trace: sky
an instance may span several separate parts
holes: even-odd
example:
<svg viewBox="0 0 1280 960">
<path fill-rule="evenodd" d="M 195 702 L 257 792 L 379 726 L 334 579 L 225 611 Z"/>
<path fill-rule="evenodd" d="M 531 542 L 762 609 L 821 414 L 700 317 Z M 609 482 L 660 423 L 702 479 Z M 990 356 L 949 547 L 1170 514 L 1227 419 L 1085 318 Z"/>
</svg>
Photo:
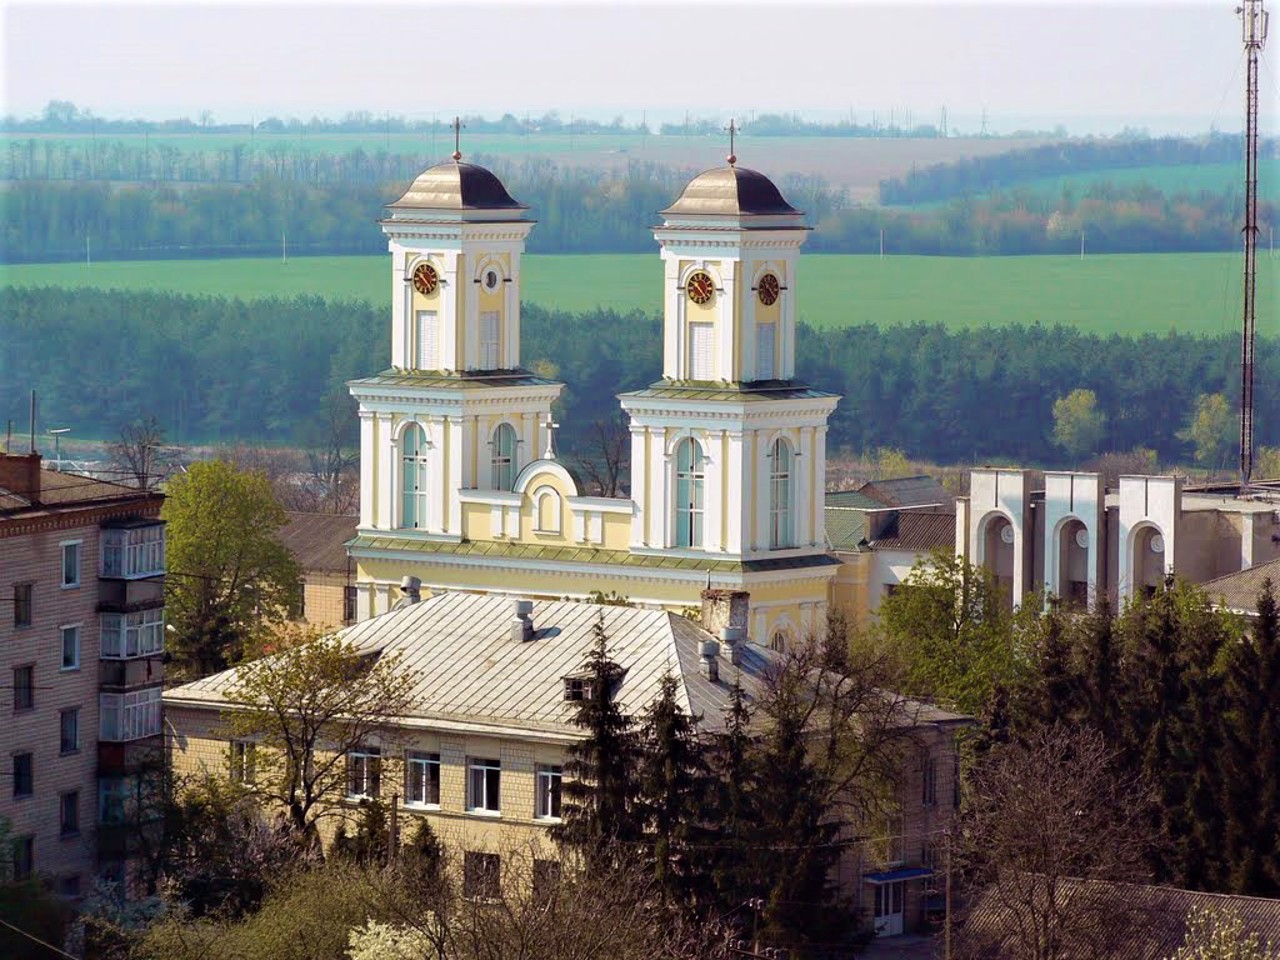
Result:
<svg viewBox="0 0 1280 960">
<path fill-rule="evenodd" d="M 20 116 L 37 115 L 50 100 L 68 100 L 103 117 L 194 117 L 208 109 L 219 122 L 243 122 L 268 116 L 337 117 L 351 110 L 418 118 L 457 113 L 523 113 L 654 120 L 792 111 L 820 120 L 852 115 L 859 123 L 910 110 L 913 123 L 936 122 L 945 108 L 951 129 L 977 133 L 985 113 L 991 132 L 1064 127 L 1077 134 L 1141 127 L 1153 133 L 1242 129 L 1244 61 L 1233 1 L 1171 0 L 1161 3 L 922 2 L 809 4 L 707 2 L 562 3 L 522 2 L 320 4 L 303 0 L 269 0 L 256 4 L 170 2 L 85 4 L 0 0 L 3 37 L 2 111 Z M 1276 130 L 1277 71 L 1269 49 L 1261 64 L 1263 131 Z"/>
</svg>

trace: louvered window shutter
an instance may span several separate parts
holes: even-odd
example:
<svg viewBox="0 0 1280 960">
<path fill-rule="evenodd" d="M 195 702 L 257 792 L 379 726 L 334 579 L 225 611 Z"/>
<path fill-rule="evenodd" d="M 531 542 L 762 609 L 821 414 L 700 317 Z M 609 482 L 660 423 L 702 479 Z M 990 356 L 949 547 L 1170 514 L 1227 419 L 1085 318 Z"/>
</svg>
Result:
<svg viewBox="0 0 1280 960">
<path fill-rule="evenodd" d="M 714 325 L 707 323 L 693 323 L 689 325 L 690 335 L 690 380 L 714 380 Z"/>
<path fill-rule="evenodd" d="M 417 344 L 418 348 L 417 359 L 417 368 L 421 370 L 435 370 L 440 369 L 439 355 L 439 334 L 438 315 L 436 311 L 419 311 L 417 315 Z"/>
<path fill-rule="evenodd" d="M 757 380 L 770 380 L 775 378 L 775 341 L 776 325 L 772 323 L 762 323 L 757 326 Z"/>
</svg>

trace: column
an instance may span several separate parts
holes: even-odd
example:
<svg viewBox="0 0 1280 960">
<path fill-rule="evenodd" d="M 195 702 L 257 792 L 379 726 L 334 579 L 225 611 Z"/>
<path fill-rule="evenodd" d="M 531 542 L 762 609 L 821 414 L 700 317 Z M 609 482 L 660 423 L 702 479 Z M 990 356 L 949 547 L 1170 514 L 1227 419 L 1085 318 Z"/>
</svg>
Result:
<svg viewBox="0 0 1280 960">
<path fill-rule="evenodd" d="M 663 252 L 664 266 L 663 292 L 664 300 L 664 353 L 663 376 L 668 379 L 684 379 L 684 296 L 679 285 L 679 260 L 664 248 Z"/>
<path fill-rule="evenodd" d="M 462 359 L 459 348 L 457 319 L 459 306 L 462 301 L 461 282 L 458 271 L 458 255 L 454 253 L 441 257 L 443 269 L 442 284 L 438 297 L 439 303 L 439 338 L 440 368 L 447 370 L 459 370 Z"/>
<path fill-rule="evenodd" d="M 824 534 L 823 513 L 825 501 L 826 453 L 826 438 L 829 428 L 824 425 L 814 429 L 811 464 L 812 476 L 812 498 L 810 506 L 811 542 L 814 546 L 824 545 Z"/>
<path fill-rule="evenodd" d="M 447 452 L 448 480 L 444 501 L 445 519 L 442 532 L 460 535 L 462 526 L 461 517 L 461 503 L 457 493 L 462 487 L 463 457 L 465 453 L 462 437 L 462 418 L 457 416 L 450 416 L 442 426 L 447 430 L 445 448 Z"/>
<path fill-rule="evenodd" d="M 704 525 L 702 549 L 711 552 L 721 552 L 722 548 L 724 516 L 728 505 L 723 502 L 724 478 L 723 435 L 720 431 L 705 431 L 701 439 L 706 455 L 706 463 L 704 469 Z"/>
<path fill-rule="evenodd" d="M 770 546 L 770 519 L 769 510 L 770 480 L 772 469 L 770 445 L 767 441 L 768 434 L 758 430 L 753 432 L 755 451 L 755 464 L 750 493 L 752 500 L 751 508 L 756 516 L 754 551 L 767 551 Z"/>
<path fill-rule="evenodd" d="M 728 491 L 725 507 L 726 526 L 725 531 L 725 548 L 729 553 L 740 555 L 744 552 L 744 536 L 743 527 L 747 512 L 747 507 L 744 501 L 744 479 L 743 432 L 726 432 L 727 444 L 727 454 L 723 468 L 727 471 Z"/>
<path fill-rule="evenodd" d="M 388 413 L 377 414 L 377 461 L 376 480 L 379 488 L 375 493 L 375 506 L 374 527 L 386 530 L 394 529 L 400 512 L 397 500 L 400 494 L 400 471 L 398 462 L 398 446 L 394 439 L 392 415 Z"/>
<path fill-rule="evenodd" d="M 735 328 L 737 276 L 737 260 L 722 260 L 719 265 L 723 292 L 719 294 L 719 306 L 717 322 L 717 367 L 715 372 L 718 379 L 730 381 L 740 379 L 736 374 L 735 339 Z"/>
<path fill-rule="evenodd" d="M 375 489 L 377 480 L 375 415 L 369 410 L 360 410 L 358 415 L 360 423 L 360 523 L 361 527 L 376 527 L 375 508 Z"/>
<path fill-rule="evenodd" d="M 633 516 L 631 541 L 633 546 L 648 546 L 647 521 L 649 506 L 647 494 L 649 477 L 648 464 L 648 433 L 647 428 L 637 425 L 634 419 L 630 423 L 631 451 L 631 498 L 636 507 Z"/>
<path fill-rule="evenodd" d="M 798 546 L 813 545 L 815 541 L 814 532 L 816 507 L 815 502 L 816 498 L 813 479 L 814 439 L 815 429 L 811 427 L 800 428 L 795 450 L 799 455 L 795 461 L 795 471 L 793 501 L 794 544 Z"/>
</svg>

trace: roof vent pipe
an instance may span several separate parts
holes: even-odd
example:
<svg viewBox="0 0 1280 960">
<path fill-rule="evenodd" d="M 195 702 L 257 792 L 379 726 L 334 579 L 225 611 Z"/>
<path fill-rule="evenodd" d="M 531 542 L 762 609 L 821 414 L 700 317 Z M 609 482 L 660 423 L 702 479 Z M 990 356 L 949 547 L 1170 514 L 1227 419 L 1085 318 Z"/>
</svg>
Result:
<svg viewBox="0 0 1280 960">
<path fill-rule="evenodd" d="M 516 599 L 513 604 L 513 611 L 514 619 L 511 629 L 512 639 L 518 642 L 531 642 L 535 636 L 535 630 L 532 618 L 533 602 L 527 599 Z"/>
<path fill-rule="evenodd" d="M 712 682 L 717 682 L 719 678 L 718 667 L 719 642 L 710 640 L 699 643 L 700 665 L 700 671 L 702 675 Z"/>
<path fill-rule="evenodd" d="M 418 577 L 412 576 L 406 576 L 402 578 L 400 589 L 404 595 L 403 602 L 406 604 L 415 604 L 421 601 L 421 581 Z"/>
</svg>

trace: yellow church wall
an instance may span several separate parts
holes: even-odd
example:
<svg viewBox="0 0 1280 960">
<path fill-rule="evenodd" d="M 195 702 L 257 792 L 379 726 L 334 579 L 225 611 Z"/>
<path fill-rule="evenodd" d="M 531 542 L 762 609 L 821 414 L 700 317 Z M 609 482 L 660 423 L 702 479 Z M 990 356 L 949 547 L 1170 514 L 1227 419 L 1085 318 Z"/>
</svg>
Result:
<svg viewBox="0 0 1280 960">
<path fill-rule="evenodd" d="M 616 550 L 625 550 L 629 548 L 631 537 L 631 518 L 629 514 L 604 513 L 602 517 L 602 545 L 605 549 Z"/>
</svg>

